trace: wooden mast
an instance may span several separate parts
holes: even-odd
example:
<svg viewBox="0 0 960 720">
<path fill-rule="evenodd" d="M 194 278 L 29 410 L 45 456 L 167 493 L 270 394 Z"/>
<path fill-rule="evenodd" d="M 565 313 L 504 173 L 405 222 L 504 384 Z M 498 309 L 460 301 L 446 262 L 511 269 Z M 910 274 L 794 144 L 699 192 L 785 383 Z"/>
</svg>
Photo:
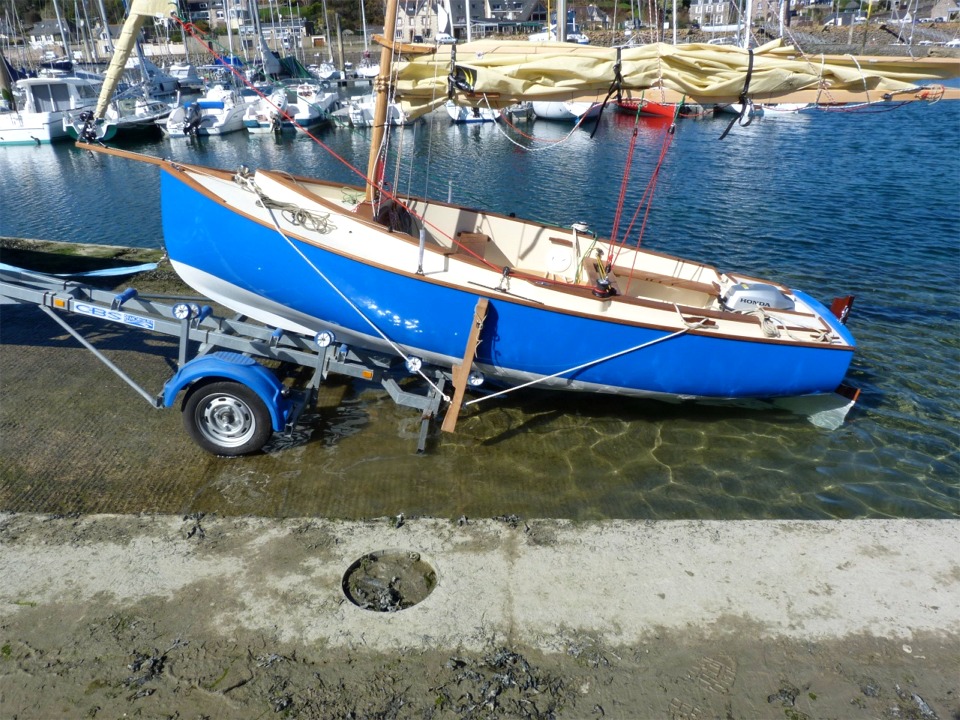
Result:
<svg viewBox="0 0 960 720">
<path fill-rule="evenodd" d="M 397 13 L 397 0 L 386 0 L 384 20 L 384 36 L 386 43 L 382 46 L 378 74 L 375 80 L 375 106 L 367 173 L 366 200 L 372 202 L 376 200 L 378 192 L 376 184 L 380 179 L 378 175 L 378 164 L 380 149 L 384 135 L 387 116 L 389 87 L 392 71 L 393 43 L 394 45 Z"/>
</svg>

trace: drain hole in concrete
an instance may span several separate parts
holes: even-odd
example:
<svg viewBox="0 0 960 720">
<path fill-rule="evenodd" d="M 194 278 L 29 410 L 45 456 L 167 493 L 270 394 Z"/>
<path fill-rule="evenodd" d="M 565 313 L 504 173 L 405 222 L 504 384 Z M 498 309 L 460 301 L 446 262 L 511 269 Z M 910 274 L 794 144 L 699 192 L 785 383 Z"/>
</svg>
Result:
<svg viewBox="0 0 960 720">
<path fill-rule="evenodd" d="M 344 575 L 342 585 L 344 593 L 351 602 L 361 608 L 379 612 L 394 612 L 411 607 L 425 599 L 437 584 L 436 571 L 415 552 L 395 550 L 385 550 L 367 554 L 353 563 Z"/>
</svg>

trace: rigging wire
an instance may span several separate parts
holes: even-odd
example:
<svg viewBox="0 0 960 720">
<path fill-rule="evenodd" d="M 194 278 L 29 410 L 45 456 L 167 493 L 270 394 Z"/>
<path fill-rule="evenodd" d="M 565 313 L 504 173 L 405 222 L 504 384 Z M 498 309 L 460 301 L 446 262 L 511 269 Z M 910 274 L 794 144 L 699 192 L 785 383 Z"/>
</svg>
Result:
<svg viewBox="0 0 960 720">
<path fill-rule="evenodd" d="M 705 324 L 706 318 L 697 323 L 686 323 L 687 326 L 677 331 L 611 354 L 582 363 L 546 376 L 541 376 L 534 380 L 474 399 L 463 404 L 466 406 L 471 405 L 500 396 L 553 379 L 605 362 L 612 359 L 638 351 L 685 334 Z"/>
<path fill-rule="evenodd" d="M 614 228 L 610 239 L 608 265 L 614 265 L 621 251 L 625 246 L 639 215 L 643 210 L 643 217 L 636 241 L 637 248 L 641 245 L 652 206 L 655 189 L 669 149 L 674 138 L 680 105 L 678 104 L 675 110 L 674 120 L 665 128 L 658 158 L 641 198 L 621 239 L 617 241 L 617 234 L 625 201 L 626 189 L 631 169 L 639 120 L 639 108 L 635 120 L 634 135 L 631 139 L 630 152 L 625 165 L 620 194 L 615 211 Z M 636 254 L 629 270 L 623 292 L 628 294 L 637 258 Z"/>
<path fill-rule="evenodd" d="M 553 149 L 568 141 L 584 122 L 584 116 L 580 117 L 569 132 L 561 138 L 554 140 L 540 138 L 525 133 L 508 120 L 506 115 L 501 109 L 500 116 L 504 123 L 520 136 L 532 141 L 537 142 L 548 143 L 543 147 L 535 148 L 523 144 L 515 140 L 506 133 L 495 120 L 494 124 L 500 134 L 510 142 L 519 148 L 527 152 L 540 152 Z M 485 93 L 481 96 L 489 110 L 494 111 Z"/>
<path fill-rule="evenodd" d="M 634 119 L 634 125 L 632 134 L 627 153 L 627 158 L 622 176 L 610 238 L 611 245 L 617 242 L 620 221 L 624 205 L 625 197 L 636 147 L 639 130 L 639 126 L 640 110 L 638 106 Z"/>
<path fill-rule="evenodd" d="M 262 205 L 267 211 L 273 223 L 275 229 L 285 242 L 368 326 L 402 358 L 408 368 L 412 365 L 408 362 L 410 357 L 400 346 L 391 339 L 344 293 L 328 278 L 316 264 L 312 262 L 281 228 L 274 211 L 276 206 L 265 196 L 252 178 L 246 178 L 243 184 L 260 197 Z M 418 367 L 415 372 L 445 401 L 449 402 L 451 398 Z"/>
</svg>

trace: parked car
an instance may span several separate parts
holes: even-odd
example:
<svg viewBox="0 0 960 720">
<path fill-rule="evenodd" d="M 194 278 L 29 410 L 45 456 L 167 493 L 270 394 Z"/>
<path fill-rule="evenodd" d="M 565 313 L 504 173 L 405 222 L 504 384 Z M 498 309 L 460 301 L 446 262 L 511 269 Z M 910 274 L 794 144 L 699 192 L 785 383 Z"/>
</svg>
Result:
<svg viewBox="0 0 960 720">
<path fill-rule="evenodd" d="M 947 42 L 943 45 L 949 48 L 960 48 L 960 38 L 955 38 Z"/>
<path fill-rule="evenodd" d="M 439 44 L 455 44 L 456 40 L 453 36 L 447 33 L 441 32 L 436 35 L 436 42 Z"/>
</svg>

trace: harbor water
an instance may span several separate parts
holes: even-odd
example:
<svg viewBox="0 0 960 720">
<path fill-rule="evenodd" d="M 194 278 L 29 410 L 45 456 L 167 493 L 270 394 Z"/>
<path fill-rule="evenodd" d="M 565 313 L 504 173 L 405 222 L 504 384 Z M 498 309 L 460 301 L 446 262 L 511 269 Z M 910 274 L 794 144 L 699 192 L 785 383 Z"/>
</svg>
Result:
<svg viewBox="0 0 960 720">
<path fill-rule="evenodd" d="M 660 164 L 667 125 L 606 111 L 595 134 L 558 123 L 454 125 L 440 112 L 409 128 L 391 130 L 387 174 L 397 192 L 430 196 L 561 225 L 582 222 L 606 236 L 618 220 L 618 199 L 634 130 L 637 137 L 618 228 L 647 247 L 786 283 L 827 302 L 839 294 L 857 296 L 848 326 L 860 344 L 847 380 L 862 393 L 841 428 L 828 431 L 787 412 L 697 406 L 525 391 L 465 411 L 455 435 L 442 437 L 424 457 L 415 454 L 417 419 L 375 390 L 353 385 L 336 409 L 316 416 L 303 442 L 322 448 L 322 461 L 296 469 L 295 493 L 266 466 L 269 456 L 225 461 L 236 475 L 245 467 L 275 514 L 351 516 L 398 512 L 438 516 L 520 514 L 586 519 L 609 518 L 800 519 L 960 517 L 960 105 L 944 102 L 865 111 L 822 111 L 756 120 L 721 137 L 729 118 L 680 121 Z M 162 248 L 156 167 L 65 146 L 0 147 L 0 236 Z M 308 136 L 229 136 L 127 144 L 124 149 L 221 168 L 266 167 L 358 185 L 362 179 L 347 163 L 365 167 L 369 132 L 327 128 Z M 186 505 L 146 504 L 147 511 L 224 510 L 225 486 L 211 481 Z M 350 491 L 382 499 L 372 508 L 349 500 Z M 653 176 L 658 180 L 648 214 L 642 200 Z M 9 335 L 1 333 L 0 352 L 11 352 Z M 238 499 L 234 512 L 252 512 Z"/>
</svg>

